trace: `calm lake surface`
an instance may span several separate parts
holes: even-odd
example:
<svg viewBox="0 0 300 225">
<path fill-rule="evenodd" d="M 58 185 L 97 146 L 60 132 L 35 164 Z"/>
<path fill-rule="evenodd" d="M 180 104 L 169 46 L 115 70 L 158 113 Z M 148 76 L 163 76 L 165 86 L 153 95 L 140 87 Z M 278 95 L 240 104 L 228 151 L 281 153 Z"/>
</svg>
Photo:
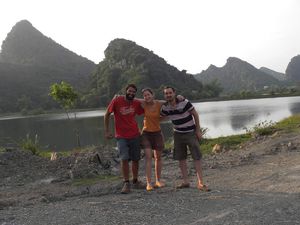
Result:
<svg viewBox="0 0 300 225">
<path fill-rule="evenodd" d="M 27 117 L 0 117 L 0 146 L 14 145 L 24 138 L 28 135 L 33 138 L 37 133 L 39 142 L 43 149 L 60 150 L 69 150 L 77 146 L 77 142 L 74 130 L 79 129 L 81 146 L 108 144 L 114 145 L 114 140 L 108 141 L 103 138 L 103 120 L 104 110 L 94 110 L 96 111 L 76 112 L 77 120 L 74 119 L 74 114 L 71 114 L 71 120 L 68 120 L 66 114 L 56 114 Z M 222 136 L 244 133 L 246 128 L 250 128 L 261 122 L 276 122 L 291 115 L 300 114 L 300 97 L 284 97 L 280 98 L 269 98 L 263 99 L 241 100 L 210 102 L 198 102 L 193 104 L 200 116 L 200 122 L 202 127 L 208 128 L 207 136 L 212 138 Z M 162 129 L 166 140 L 172 136 L 172 127 L 171 122 L 166 122 L 162 123 Z M 139 123 L 142 126 L 142 117 L 138 117 Z"/>
</svg>

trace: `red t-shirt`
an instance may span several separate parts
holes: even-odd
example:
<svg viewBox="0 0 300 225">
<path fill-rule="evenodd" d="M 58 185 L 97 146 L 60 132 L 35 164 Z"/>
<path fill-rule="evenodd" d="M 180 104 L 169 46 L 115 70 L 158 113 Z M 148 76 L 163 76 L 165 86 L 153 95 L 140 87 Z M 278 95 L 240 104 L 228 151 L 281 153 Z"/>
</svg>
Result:
<svg viewBox="0 0 300 225">
<path fill-rule="evenodd" d="M 144 113 L 144 111 L 139 101 L 134 99 L 131 101 L 126 100 L 124 96 L 118 96 L 112 100 L 108 107 L 108 111 L 111 113 L 114 113 L 115 125 L 115 137 L 118 138 L 132 138 L 136 137 L 140 135 L 140 131 L 139 130 L 138 125 L 135 119 L 135 115 L 140 115 Z"/>
</svg>

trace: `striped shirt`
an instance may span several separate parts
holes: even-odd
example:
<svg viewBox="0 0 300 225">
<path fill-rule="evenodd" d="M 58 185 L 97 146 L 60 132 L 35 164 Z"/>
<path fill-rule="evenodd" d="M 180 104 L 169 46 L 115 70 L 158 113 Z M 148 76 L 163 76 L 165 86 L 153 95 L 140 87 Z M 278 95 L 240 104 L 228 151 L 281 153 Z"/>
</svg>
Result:
<svg viewBox="0 0 300 225">
<path fill-rule="evenodd" d="M 184 133 L 192 132 L 194 131 L 196 127 L 194 119 L 191 113 L 191 112 L 194 108 L 192 104 L 186 99 L 184 101 L 180 102 L 176 102 L 176 106 L 171 106 L 170 104 L 166 103 L 161 107 L 161 116 L 167 116 L 172 122 L 174 126 L 174 130 L 175 132 Z"/>
</svg>

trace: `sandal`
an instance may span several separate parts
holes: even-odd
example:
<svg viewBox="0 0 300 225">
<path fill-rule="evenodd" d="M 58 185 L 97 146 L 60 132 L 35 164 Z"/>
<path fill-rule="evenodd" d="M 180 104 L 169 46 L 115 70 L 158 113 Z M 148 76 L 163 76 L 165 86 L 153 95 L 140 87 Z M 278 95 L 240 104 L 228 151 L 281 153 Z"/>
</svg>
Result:
<svg viewBox="0 0 300 225">
<path fill-rule="evenodd" d="M 146 189 L 148 191 L 153 191 L 154 189 L 152 185 L 151 184 L 147 184 Z"/>
<path fill-rule="evenodd" d="M 165 187 L 165 183 L 161 181 L 156 181 L 155 185 L 154 183 L 154 188 L 161 188 Z"/>
<path fill-rule="evenodd" d="M 209 192 L 211 190 L 205 185 L 200 186 L 199 183 L 197 186 L 198 190 L 205 192 Z"/>
<path fill-rule="evenodd" d="M 190 184 L 188 183 L 182 183 L 176 186 L 177 189 L 189 188 L 190 186 Z"/>
</svg>

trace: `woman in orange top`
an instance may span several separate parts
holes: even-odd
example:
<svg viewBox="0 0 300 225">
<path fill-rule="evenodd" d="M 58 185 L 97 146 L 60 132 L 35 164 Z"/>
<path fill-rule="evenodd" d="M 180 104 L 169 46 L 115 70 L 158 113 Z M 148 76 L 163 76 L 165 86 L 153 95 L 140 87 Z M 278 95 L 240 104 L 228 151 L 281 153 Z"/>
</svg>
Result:
<svg viewBox="0 0 300 225">
<path fill-rule="evenodd" d="M 142 147 L 144 148 L 146 160 L 146 179 L 147 183 L 146 190 L 149 191 L 153 190 L 154 187 L 163 187 L 166 185 L 160 180 L 161 176 L 162 162 L 161 158 L 162 152 L 164 148 L 164 141 L 160 125 L 160 110 L 162 105 L 165 101 L 154 100 L 154 94 L 150 88 L 146 88 L 141 91 L 145 100 L 141 103 L 144 108 L 144 122 L 141 140 Z M 152 165 L 152 150 L 154 150 L 155 166 L 155 175 L 156 181 L 153 188 L 151 181 Z"/>
</svg>

